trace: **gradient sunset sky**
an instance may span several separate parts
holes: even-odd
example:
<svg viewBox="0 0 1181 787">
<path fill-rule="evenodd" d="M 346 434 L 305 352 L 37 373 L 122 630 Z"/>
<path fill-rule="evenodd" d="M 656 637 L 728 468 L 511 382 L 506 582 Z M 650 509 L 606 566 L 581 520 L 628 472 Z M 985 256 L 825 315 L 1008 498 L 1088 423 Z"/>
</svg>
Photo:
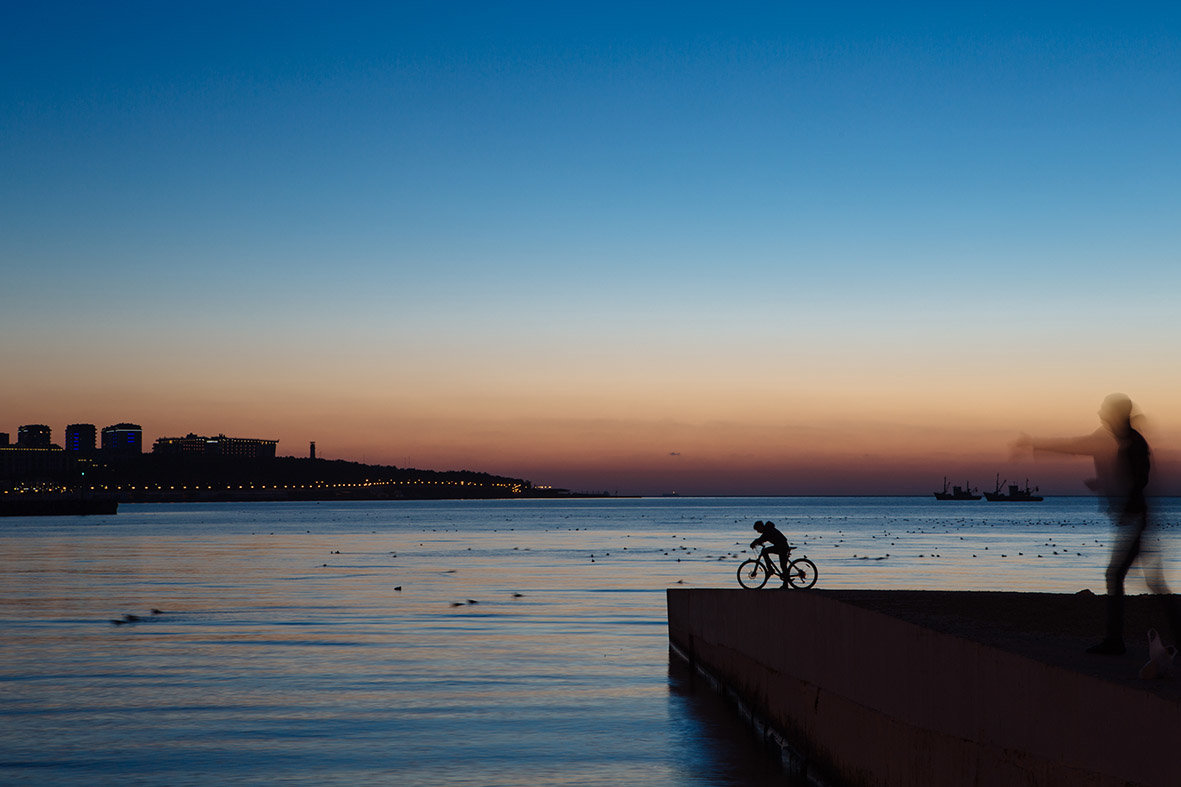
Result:
<svg viewBox="0 0 1181 787">
<path fill-rule="evenodd" d="M 1057 492 L 1081 492 L 1086 462 L 1011 459 L 1007 445 L 1020 433 L 1077 434 L 1093 430 L 1102 397 L 1123 390 L 1150 416 L 1148 433 L 1166 475 L 1181 441 L 1181 9 L 1156 4 L 622 3 L 44 3 L 6 3 L 0 14 L 0 261 L 0 432 L 45 422 L 60 443 L 66 423 L 141 423 L 146 441 L 190 432 L 278 439 L 280 455 L 304 455 L 313 439 L 321 456 L 427 468 L 481 470 L 574 489 L 645 493 L 927 493 L 949 476 L 990 488 L 995 474 Z"/>
</svg>

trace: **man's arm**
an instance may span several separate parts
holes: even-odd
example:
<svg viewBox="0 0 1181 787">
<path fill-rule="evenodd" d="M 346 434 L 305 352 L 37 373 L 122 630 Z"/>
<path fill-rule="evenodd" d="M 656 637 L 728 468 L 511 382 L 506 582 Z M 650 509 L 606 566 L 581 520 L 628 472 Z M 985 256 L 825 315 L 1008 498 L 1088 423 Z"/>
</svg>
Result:
<svg viewBox="0 0 1181 787">
<path fill-rule="evenodd" d="M 1112 436 L 1105 430 L 1101 429 L 1089 435 L 1067 438 L 1031 438 L 1031 446 L 1035 452 L 1039 451 L 1068 454 L 1093 456 L 1112 449 Z"/>
<path fill-rule="evenodd" d="M 1028 448 L 1036 452 L 1048 452 L 1065 454 L 1094 456 L 1111 450 L 1112 437 L 1107 431 L 1101 428 L 1095 432 L 1085 436 L 1062 438 L 1049 438 L 1033 437 L 1023 433 L 1014 444 L 1016 449 Z"/>
</svg>

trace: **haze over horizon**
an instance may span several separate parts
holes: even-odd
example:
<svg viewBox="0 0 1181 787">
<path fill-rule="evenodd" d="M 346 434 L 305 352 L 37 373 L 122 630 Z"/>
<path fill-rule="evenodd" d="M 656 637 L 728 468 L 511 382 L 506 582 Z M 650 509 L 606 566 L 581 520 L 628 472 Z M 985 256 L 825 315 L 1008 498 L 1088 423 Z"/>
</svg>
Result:
<svg viewBox="0 0 1181 787">
<path fill-rule="evenodd" d="M 104 5 L 49 2 L 0 10 L 1 165 L 0 432 L 26 423 L 103 425 L 132 420 L 152 439 L 194 433 L 280 439 L 279 453 L 335 458 L 434 469 L 471 469 L 579 490 L 682 494 L 927 493 L 949 477 L 990 489 L 994 474 L 1053 493 L 1083 492 L 1086 460 L 1011 460 L 1008 445 L 1021 432 L 1076 435 L 1094 430 L 1102 397 L 1123 390 L 1145 412 L 1165 489 L 1181 490 L 1181 344 L 1179 336 L 1181 9 L 1156 7 L 1010 3 L 961 6 L 938 4 L 634 5 L 293 3 Z"/>
</svg>

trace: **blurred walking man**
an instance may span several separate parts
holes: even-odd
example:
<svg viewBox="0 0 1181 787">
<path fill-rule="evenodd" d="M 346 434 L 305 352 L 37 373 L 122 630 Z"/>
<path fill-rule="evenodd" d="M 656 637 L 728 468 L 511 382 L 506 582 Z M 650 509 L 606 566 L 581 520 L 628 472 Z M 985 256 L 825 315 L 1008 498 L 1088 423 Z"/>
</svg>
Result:
<svg viewBox="0 0 1181 787">
<path fill-rule="evenodd" d="M 1093 457 L 1097 477 L 1087 480 L 1086 485 L 1103 496 L 1107 512 L 1116 526 L 1116 538 L 1106 575 L 1108 606 L 1105 638 L 1087 650 L 1090 654 L 1121 655 L 1126 650 L 1123 637 L 1124 581 L 1129 570 L 1139 557 L 1150 589 L 1155 593 L 1165 595 L 1170 592 L 1164 578 L 1160 552 L 1150 528 L 1149 508 L 1145 491 L 1149 481 L 1151 456 L 1147 441 L 1132 425 L 1132 401 L 1122 393 L 1107 396 L 1098 412 L 1102 426 L 1090 435 L 1072 438 L 1034 438 L 1022 434 L 1015 447 Z M 1170 599 L 1164 599 L 1173 637 L 1180 634 L 1178 617 Z"/>
</svg>

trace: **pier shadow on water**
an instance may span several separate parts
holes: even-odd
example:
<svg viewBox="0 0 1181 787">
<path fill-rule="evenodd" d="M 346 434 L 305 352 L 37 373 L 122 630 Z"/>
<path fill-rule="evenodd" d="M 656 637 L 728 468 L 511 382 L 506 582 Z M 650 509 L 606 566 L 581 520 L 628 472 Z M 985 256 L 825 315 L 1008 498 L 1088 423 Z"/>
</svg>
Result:
<svg viewBox="0 0 1181 787">
<path fill-rule="evenodd" d="M 700 784 L 760 787 L 808 787 L 807 781 L 794 778 L 781 766 L 779 748 L 762 740 L 756 730 L 741 718 L 735 707 L 682 659 L 670 653 L 668 670 L 670 715 L 674 722 L 671 745 L 675 755 L 680 755 L 686 784 L 692 784 L 695 777 L 700 779 Z"/>
</svg>

